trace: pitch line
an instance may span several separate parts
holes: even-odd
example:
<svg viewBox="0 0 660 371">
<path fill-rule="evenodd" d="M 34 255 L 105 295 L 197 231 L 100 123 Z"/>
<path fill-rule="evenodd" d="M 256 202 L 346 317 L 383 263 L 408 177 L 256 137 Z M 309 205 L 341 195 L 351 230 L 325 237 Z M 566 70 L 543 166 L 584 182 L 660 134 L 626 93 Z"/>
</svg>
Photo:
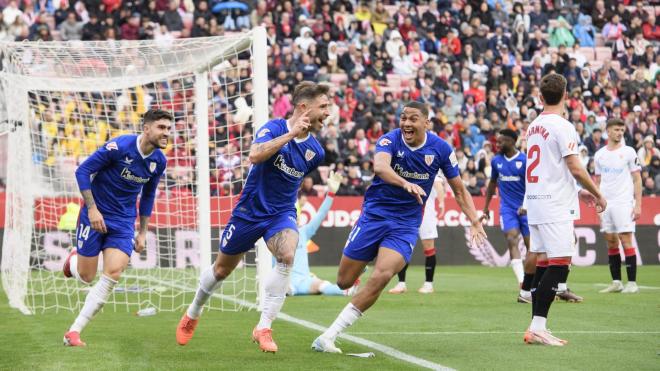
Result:
<svg viewBox="0 0 660 371">
<path fill-rule="evenodd" d="M 340 334 L 339 338 L 367 347 L 380 352 L 386 355 L 414 365 L 433 370 L 452 371 L 456 371 L 449 367 L 420 358 L 400 351 L 391 347 L 349 334 Z M 280 312 L 277 318 L 315 331 L 324 332 L 327 328 L 312 322 L 297 318 L 287 314 Z M 249 309 L 257 309 L 256 304 L 248 301 L 217 293 L 215 293 L 211 296 L 236 303 Z M 195 290 L 186 286 L 173 283 L 166 283 L 165 285 L 182 290 Z M 142 277 L 143 280 L 155 280 L 150 277 L 148 278 Z"/>
<path fill-rule="evenodd" d="M 638 288 L 642 289 L 655 290 L 660 290 L 660 287 L 652 286 L 644 286 L 638 285 Z M 603 287 L 608 287 L 609 285 L 610 284 L 597 283 L 599 284 L 594 284 L 594 286 Z"/>
<path fill-rule="evenodd" d="M 412 331 L 408 332 L 351 332 L 351 334 L 358 335 L 478 335 L 501 334 L 524 334 L 524 331 L 417 331 L 419 332 Z M 660 331 L 591 331 L 587 330 L 583 331 L 570 330 L 564 331 L 553 331 L 553 333 L 560 334 L 558 333 L 567 334 L 643 334 L 660 334 Z"/>
</svg>

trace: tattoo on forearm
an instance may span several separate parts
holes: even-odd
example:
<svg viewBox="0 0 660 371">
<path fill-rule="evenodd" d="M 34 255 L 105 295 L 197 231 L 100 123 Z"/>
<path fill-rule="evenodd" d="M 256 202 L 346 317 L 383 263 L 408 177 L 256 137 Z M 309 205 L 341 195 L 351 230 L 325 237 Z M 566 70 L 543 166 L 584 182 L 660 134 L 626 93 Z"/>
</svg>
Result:
<svg viewBox="0 0 660 371">
<path fill-rule="evenodd" d="M 273 255 L 276 259 L 278 263 L 282 263 L 282 257 L 285 252 L 289 250 L 294 252 L 298 242 L 298 233 L 291 229 L 286 229 L 279 232 L 272 237 L 266 242 L 267 246 Z"/>
<path fill-rule="evenodd" d="M 151 218 L 144 216 L 140 216 L 139 220 L 140 222 L 139 229 L 140 227 L 140 232 L 146 232 L 148 228 L 149 219 Z"/>
<path fill-rule="evenodd" d="M 81 191 L 85 204 L 88 208 L 90 208 L 96 205 L 91 190 L 83 190 L 85 191 Z"/>
</svg>

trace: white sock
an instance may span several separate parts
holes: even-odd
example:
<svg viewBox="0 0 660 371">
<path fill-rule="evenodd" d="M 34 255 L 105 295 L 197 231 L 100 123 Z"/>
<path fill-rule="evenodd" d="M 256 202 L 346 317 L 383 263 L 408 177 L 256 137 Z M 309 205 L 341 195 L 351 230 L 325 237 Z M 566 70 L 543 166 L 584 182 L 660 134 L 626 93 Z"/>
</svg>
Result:
<svg viewBox="0 0 660 371">
<path fill-rule="evenodd" d="M 565 292 L 567 289 L 567 284 L 565 283 L 559 283 L 558 285 L 557 292 Z"/>
<path fill-rule="evenodd" d="M 348 327 L 352 325 L 356 320 L 362 316 L 362 312 L 349 302 L 329 328 L 321 335 L 324 337 L 330 339 L 334 341 L 339 334 Z"/>
<path fill-rule="evenodd" d="M 270 272 L 265 280 L 265 295 L 263 309 L 257 329 L 271 328 L 272 323 L 279 313 L 284 303 L 289 283 L 289 278 L 291 267 L 282 263 L 277 263 L 274 269 Z"/>
<path fill-rule="evenodd" d="M 79 255 L 75 254 L 70 258 L 69 262 L 70 264 L 70 273 L 71 271 L 73 277 L 77 279 L 80 282 L 86 285 L 90 285 L 91 283 L 92 282 L 87 282 L 82 279 L 79 274 L 78 269 L 77 271 L 78 256 Z"/>
<path fill-rule="evenodd" d="M 523 290 L 521 289 L 519 294 L 521 294 L 519 295 L 525 298 L 531 298 L 531 292 L 529 291 Z"/>
<path fill-rule="evenodd" d="M 197 319 L 201 314 L 203 307 L 215 290 L 222 285 L 223 280 L 217 280 L 214 273 L 214 265 L 212 265 L 201 273 L 198 288 L 194 299 L 188 308 L 187 315 L 192 319 Z"/>
<path fill-rule="evenodd" d="M 512 259 L 510 263 L 511 266 L 513 270 L 517 280 L 520 285 L 523 281 L 524 274 L 523 265 L 522 259 Z"/>
<path fill-rule="evenodd" d="M 105 275 L 101 275 L 101 277 L 88 293 L 82 309 L 73 324 L 68 331 L 82 332 L 84 328 L 105 303 L 112 292 L 117 282 L 111 278 Z"/>
<path fill-rule="evenodd" d="M 532 331 L 541 331 L 546 330 L 546 324 L 547 318 L 538 316 L 533 316 L 533 318 L 531 324 L 529 328 Z"/>
</svg>

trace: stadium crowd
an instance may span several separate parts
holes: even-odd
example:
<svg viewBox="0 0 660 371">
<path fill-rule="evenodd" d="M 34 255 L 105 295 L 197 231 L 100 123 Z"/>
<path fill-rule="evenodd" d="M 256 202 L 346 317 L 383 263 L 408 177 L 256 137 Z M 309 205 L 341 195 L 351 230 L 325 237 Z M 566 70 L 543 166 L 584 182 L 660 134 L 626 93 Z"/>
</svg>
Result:
<svg viewBox="0 0 660 371">
<path fill-rule="evenodd" d="M 525 151 L 524 131 L 541 110 L 538 82 L 543 75 L 554 71 L 567 77 L 570 97 L 567 116 L 581 136 L 580 151 L 585 167 L 594 174 L 593 154 L 606 143 L 605 120 L 620 117 L 626 122 L 625 142 L 636 149 L 643 171 L 643 195 L 660 195 L 660 146 L 658 118 L 660 110 L 660 26 L 657 19 L 660 8 L 643 1 L 564 1 L 446 0 L 416 2 L 303 0 L 299 1 L 273 1 L 105 0 L 1 0 L 0 40 L 132 40 L 145 39 L 170 40 L 175 38 L 224 35 L 262 25 L 268 30 L 268 66 L 272 117 L 284 117 L 292 111 L 290 92 L 299 80 L 326 81 L 332 84 L 332 115 L 320 138 L 326 150 L 324 166 L 304 180 L 302 192 L 311 196 L 321 192 L 329 169 L 346 174 L 339 195 L 363 195 L 373 176 L 372 162 L 376 138 L 394 128 L 404 103 L 414 99 L 428 104 L 432 113 L 433 130 L 455 148 L 465 184 L 472 195 L 482 195 L 490 174 L 490 161 L 497 149 L 495 138 L 499 130 L 507 127 L 520 132 L 520 149 Z M 224 195 L 240 193 L 240 180 L 249 164 L 244 156 L 251 137 L 249 124 L 241 134 L 231 122 L 241 103 L 250 103 L 249 95 L 233 93 L 236 80 L 224 80 L 231 90 L 214 89 L 216 106 L 210 139 L 217 144 L 212 157 L 212 195 Z M 179 152 L 177 167 L 191 170 L 193 163 L 185 160 L 194 146 L 174 144 L 169 155 Z M 192 171 L 168 171 L 171 189 L 190 182 Z M 83 133 L 66 133 L 64 122 L 43 129 L 77 136 Z M 81 152 L 90 152 L 94 142 L 81 145 Z M 59 115 L 61 121 L 71 116 Z"/>
</svg>

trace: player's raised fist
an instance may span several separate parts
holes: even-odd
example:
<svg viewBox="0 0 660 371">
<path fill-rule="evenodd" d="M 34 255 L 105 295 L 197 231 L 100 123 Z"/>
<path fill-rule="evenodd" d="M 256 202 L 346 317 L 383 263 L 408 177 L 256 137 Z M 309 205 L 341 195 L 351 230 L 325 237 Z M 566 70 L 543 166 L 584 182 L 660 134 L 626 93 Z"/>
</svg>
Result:
<svg viewBox="0 0 660 371">
<path fill-rule="evenodd" d="M 343 179 L 343 177 L 340 173 L 336 173 L 333 171 L 331 171 L 328 177 L 327 182 L 329 192 L 334 193 L 336 193 L 340 186 Z"/>
</svg>

